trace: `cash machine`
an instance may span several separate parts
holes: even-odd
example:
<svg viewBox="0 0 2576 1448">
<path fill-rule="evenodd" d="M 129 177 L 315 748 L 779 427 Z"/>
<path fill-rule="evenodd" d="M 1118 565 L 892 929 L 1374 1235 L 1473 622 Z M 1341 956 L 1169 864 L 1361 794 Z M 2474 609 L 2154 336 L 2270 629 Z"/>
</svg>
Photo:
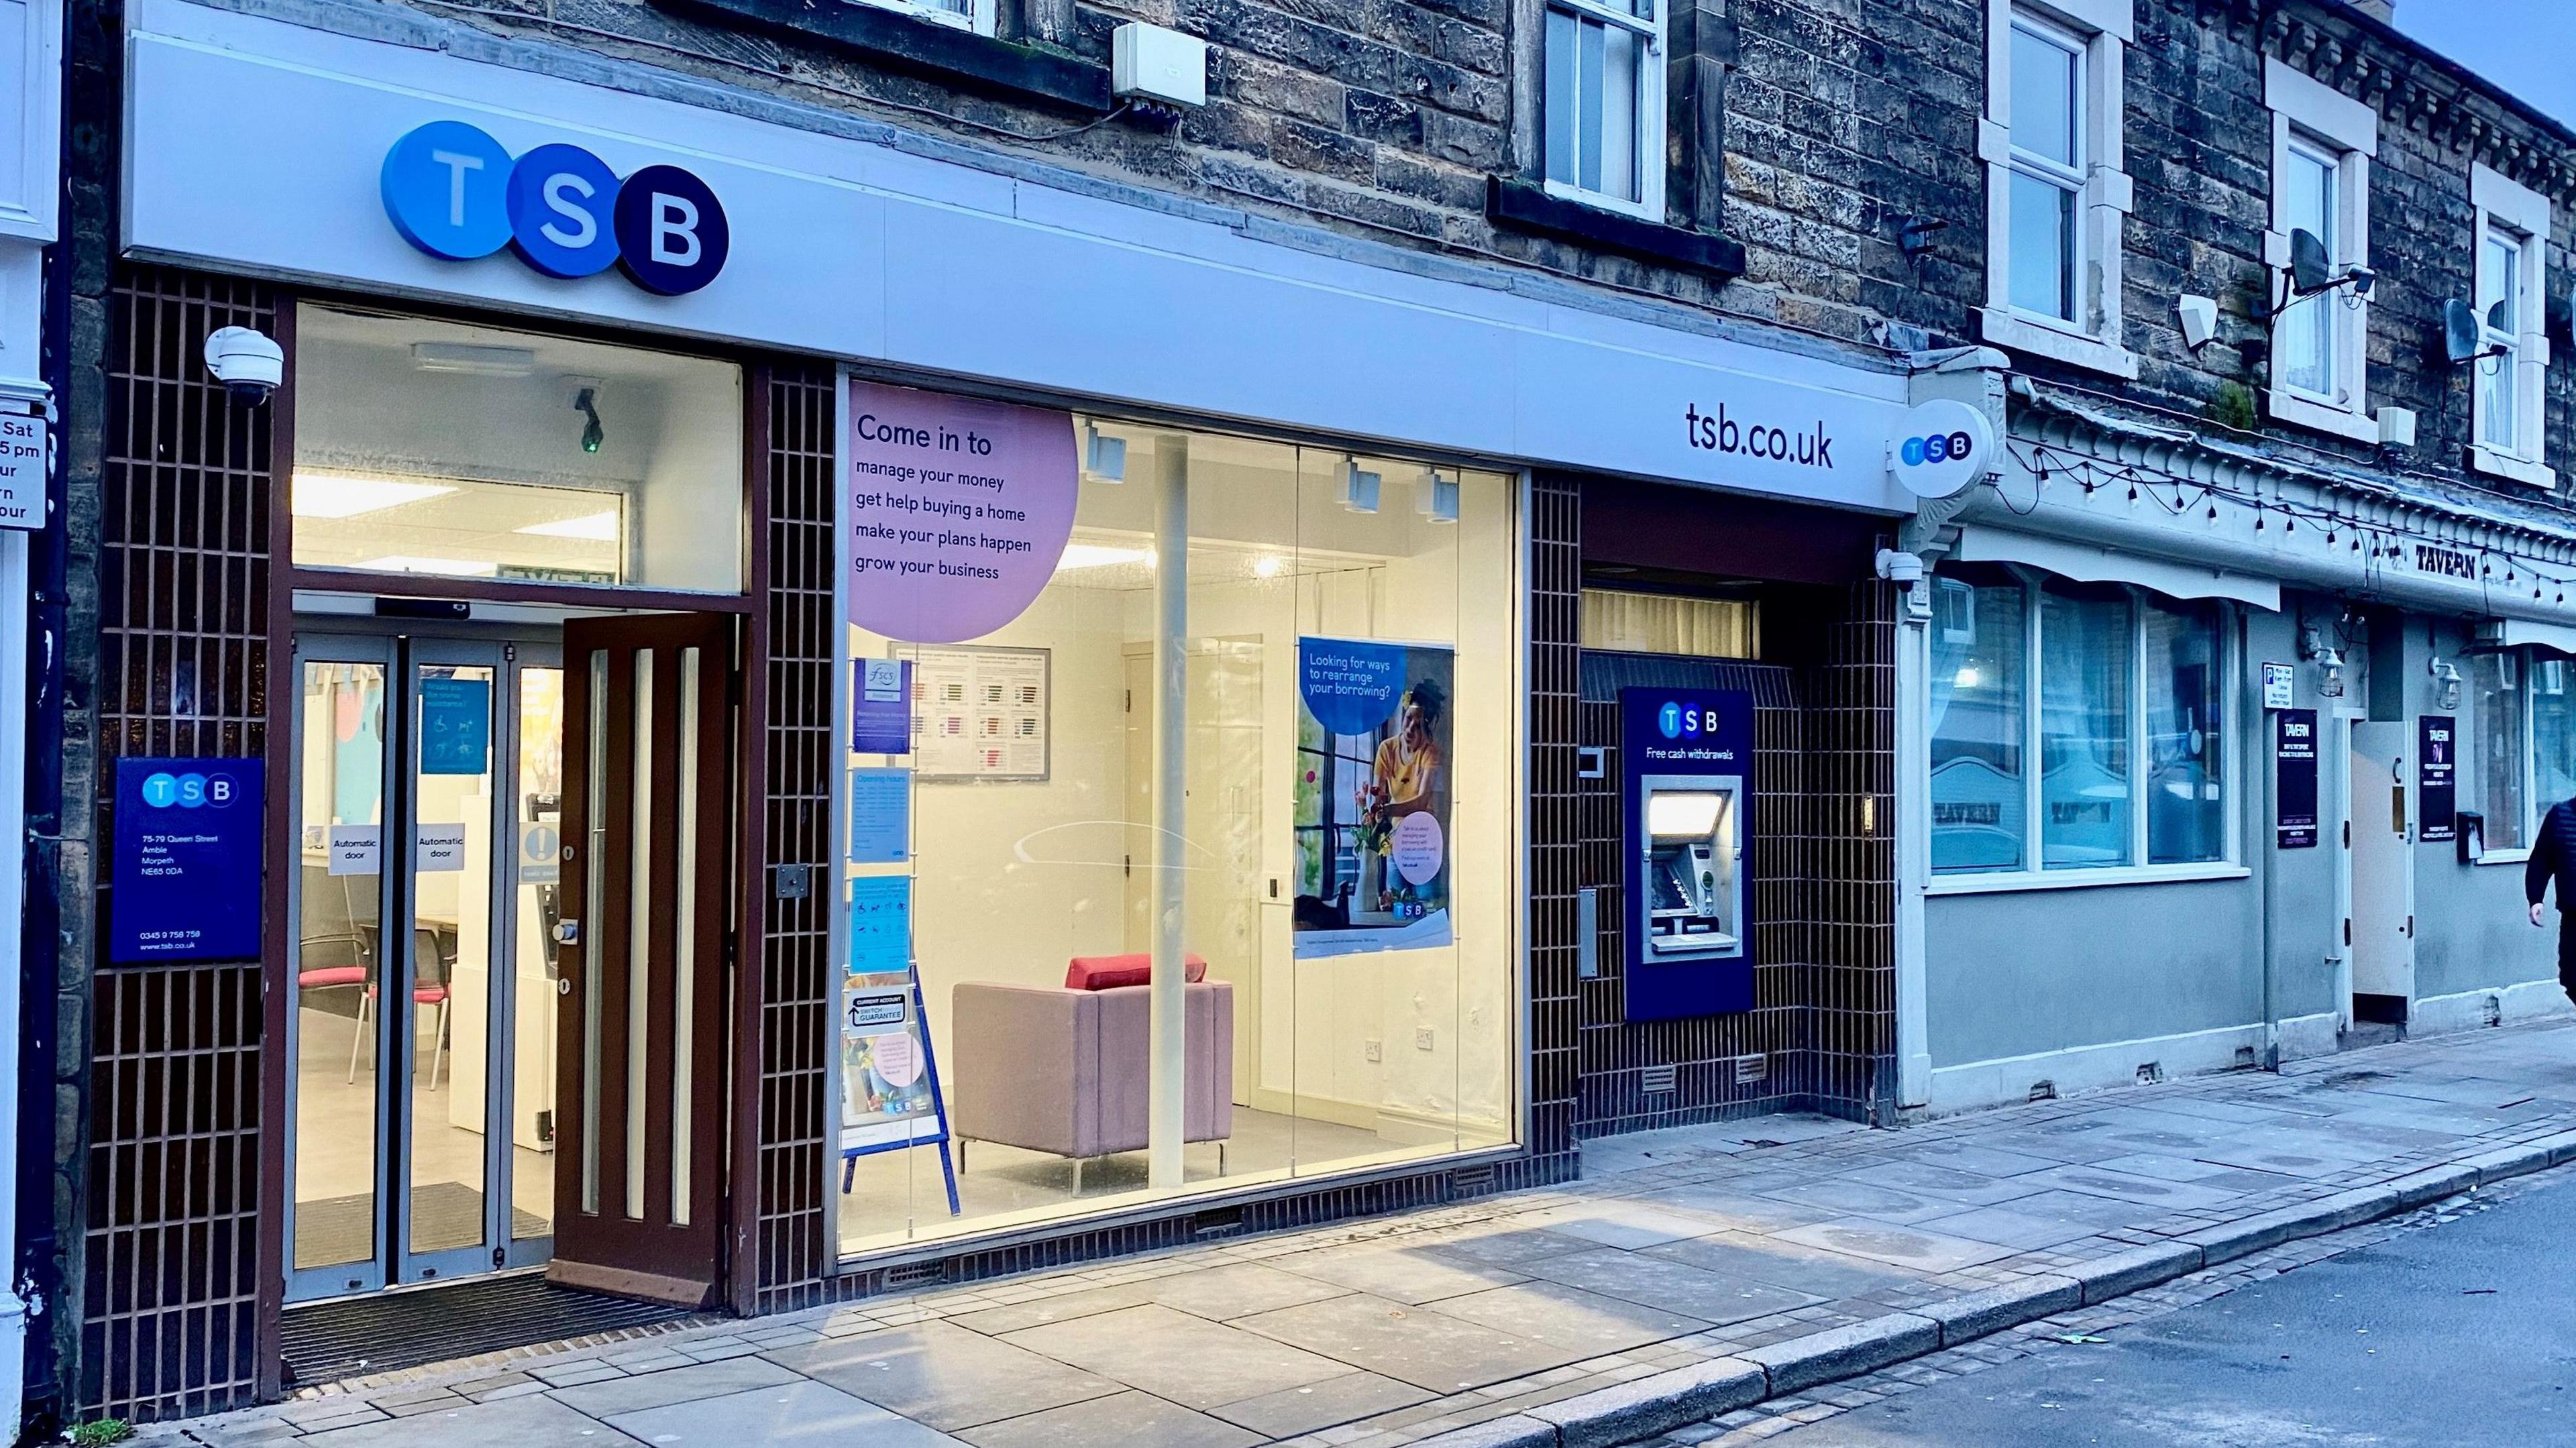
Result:
<svg viewBox="0 0 2576 1448">
<path fill-rule="evenodd" d="M 1632 688 L 1621 691 L 1624 897 L 1628 903 L 1625 1013 L 1628 1020 L 1669 1019 L 1750 1010 L 1753 1004 L 1753 930 L 1748 906 L 1753 817 L 1752 704 L 1744 692 Z"/>
</svg>

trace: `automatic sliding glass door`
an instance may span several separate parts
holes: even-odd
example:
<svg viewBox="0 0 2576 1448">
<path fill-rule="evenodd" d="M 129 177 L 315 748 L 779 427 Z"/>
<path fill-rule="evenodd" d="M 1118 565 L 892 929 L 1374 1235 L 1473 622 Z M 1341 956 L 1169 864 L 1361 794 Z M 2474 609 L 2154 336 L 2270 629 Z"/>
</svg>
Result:
<svg viewBox="0 0 2576 1448">
<path fill-rule="evenodd" d="M 551 1040 L 554 982 L 543 917 L 555 862 L 551 825 L 560 770 L 560 669 L 553 648 L 471 639 L 299 638 L 296 795 L 298 860 L 290 907 L 297 923 L 290 1016 L 294 1134 L 290 1147 L 290 1300 L 345 1294 L 544 1261 L 550 1244 L 551 1053 L 526 1047 Z"/>
</svg>

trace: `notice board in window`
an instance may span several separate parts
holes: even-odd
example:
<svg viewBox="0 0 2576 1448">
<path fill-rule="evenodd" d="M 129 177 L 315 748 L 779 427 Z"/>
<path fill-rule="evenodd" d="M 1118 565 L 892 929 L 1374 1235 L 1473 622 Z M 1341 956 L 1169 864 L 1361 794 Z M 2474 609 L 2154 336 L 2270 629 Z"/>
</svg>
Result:
<svg viewBox="0 0 2576 1448">
<path fill-rule="evenodd" d="M 976 646 L 924 646 L 908 651 L 913 663 L 914 756 L 919 780 L 1044 782 L 1049 776 L 1050 653 L 1047 649 Z"/>
</svg>

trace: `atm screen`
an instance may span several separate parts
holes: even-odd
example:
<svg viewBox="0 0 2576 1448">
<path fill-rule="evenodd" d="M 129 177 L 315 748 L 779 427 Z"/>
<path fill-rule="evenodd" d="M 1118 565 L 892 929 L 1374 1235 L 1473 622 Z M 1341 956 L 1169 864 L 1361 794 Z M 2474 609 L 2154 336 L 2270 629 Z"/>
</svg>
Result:
<svg viewBox="0 0 2576 1448">
<path fill-rule="evenodd" d="M 1687 787 L 1659 787 L 1650 783 L 1644 792 L 1646 936 L 1650 950 L 1665 953 L 1724 953 L 1737 945 L 1740 898 L 1737 881 L 1740 849 L 1736 815 L 1739 788 L 1734 782 L 1692 779 Z"/>
</svg>

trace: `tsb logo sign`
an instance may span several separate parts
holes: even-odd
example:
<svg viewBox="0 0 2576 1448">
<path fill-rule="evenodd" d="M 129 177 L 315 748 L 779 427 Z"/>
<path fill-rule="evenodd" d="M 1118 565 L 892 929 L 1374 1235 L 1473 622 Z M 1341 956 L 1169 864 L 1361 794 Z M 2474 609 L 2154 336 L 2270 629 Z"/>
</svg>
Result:
<svg viewBox="0 0 2576 1448">
<path fill-rule="evenodd" d="M 643 167 L 621 181 L 601 160 L 577 146 L 548 143 L 514 159 L 489 135 L 463 122 L 439 121 L 414 129 L 389 150 L 381 171 L 382 200 L 390 221 L 409 243 L 426 254 L 452 260 L 480 259 L 510 245 L 528 265 L 550 276 L 578 279 L 617 265 L 638 285 L 665 296 L 694 292 L 716 279 L 729 253 L 729 230 L 722 206 L 703 180 L 668 164 Z"/>
<path fill-rule="evenodd" d="M 1901 444 L 1901 459 L 1909 467 L 1930 463 L 1942 463 L 1953 457 L 1967 457 L 1975 447 L 1975 440 L 1964 430 L 1947 434 L 1908 438 Z"/>
<path fill-rule="evenodd" d="M 234 803 L 239 794 L 239 786 L 232 776 L 220 773 L 210 775 L 193 772 L 176 774 L 157 770 L 144 780 L 140 791 L 143 801 L 152 808 L 199 808 L 207 806 L 223 807 Z"/>
<path fill-rule="evenodd" d="M 1703 727 L 1703 717 L 1698 707 L 1668 701 L 1658 710 L 1657 725 L 1660 733 L 1668 739 L 1699 736 Z"/>
<path fill-rule="evenodd" d="M 1983 410 L 1953 399 L 1939 399 L 1916 405 L 1900 417 L 1888 437 L 1888 469 L 1894 481 L 1916 497 L 1930 499 L 1952 498 L 1978 485 L 1986 477 L 1995 448 L 1993 425 Z"/>
</svg>

